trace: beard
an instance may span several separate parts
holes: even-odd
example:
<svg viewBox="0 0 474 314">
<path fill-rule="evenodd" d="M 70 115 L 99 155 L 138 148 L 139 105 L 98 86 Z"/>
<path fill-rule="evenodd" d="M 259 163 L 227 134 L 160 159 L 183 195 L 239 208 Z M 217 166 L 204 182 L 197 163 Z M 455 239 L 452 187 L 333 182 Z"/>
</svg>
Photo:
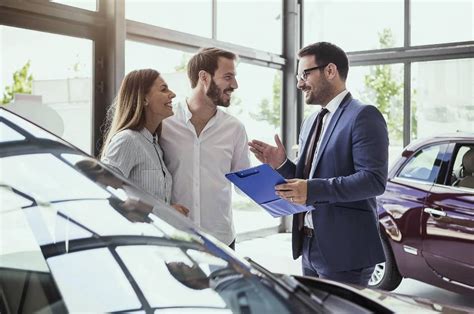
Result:
<svg viewBox="0 0 474 314">
<path fill-rule="evenodd" d="M 310 93 L 309 97 L 305 97 L 305 100 L 306 104 L 324 105 L 328 103 L 332 98 L 333 92 L 333 88 L 329 82 L 324 78 L 322 78 L 316 90 L 313 89 Z"/>
<path fill-rule="evenodd" d="M 231 88 L 227 88 L 223 90 L 220 89 L 214 81 L 212 78 L 210 86 L 206 94 L 212 101 L 216 106 L 229 107 L 230 105 L 230 97 L 228 100 L 224 100 L 223 97 L 224 93 L 229 91 L 233 91 L 235 89 Z"/>
</svg>

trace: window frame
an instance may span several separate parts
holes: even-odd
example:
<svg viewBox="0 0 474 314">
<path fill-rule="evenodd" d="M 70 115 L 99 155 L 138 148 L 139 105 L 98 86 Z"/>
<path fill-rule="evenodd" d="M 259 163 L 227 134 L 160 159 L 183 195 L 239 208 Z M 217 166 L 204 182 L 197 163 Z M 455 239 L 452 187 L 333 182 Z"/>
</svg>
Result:
<svg viewBox="0 0 474 314">
<path fill-rule="evenodd" d="M 446 170 L 443 179 L 439 184 L 451 188 L 461 188 L 451 184 L 447 184 L 451 182 L 452 176 L 454 170 L 453 168 L 460 149 L 463 147 L 469 147 L 469 146 L 474 148 L 474 140 L 471 141 L 467 140 L 460 140 L 451 142 L 446 153 L 449 161 L 446 166 Z"/>
<path fill-rule="evenodd" d="M 447 164 L 444 160 L 448 150 L 449 146 L 447 142 L 436 142 L 438 143 L 433 143 L 420 147 L 408 158 L 404 162 L 398 169 L 394 177 L 394 179 L 406 180 L 410 180 L 424 184 L 433 185 L 439 183 L 440 178 L 445 176 L 441 175 L 443 167 L 443 164 Z M 439 168 L 438 172 L 435 176 L 433 181 L 429 181 L 416 178 L 401 177 L 400 174 L 408 165 L 425 151 L 436 146 L 440 146 L 439 150 L 432 166 L 430 170 L 430 178 L 432 175 L 433 169 L 439 160 Z"/>
</svg>

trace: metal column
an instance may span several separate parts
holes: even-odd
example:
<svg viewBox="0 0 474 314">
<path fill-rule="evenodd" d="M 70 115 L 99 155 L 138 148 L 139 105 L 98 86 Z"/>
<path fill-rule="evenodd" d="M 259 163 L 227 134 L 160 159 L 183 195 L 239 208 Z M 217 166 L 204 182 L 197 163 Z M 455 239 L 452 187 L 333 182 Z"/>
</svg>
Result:
<svg viewBox="0 0 474 314">
<path fill-rule="evenodd" d="M 291 148 L 297 144 L 297 129 L 298 113 L 297 92 L 295 80 L 295 75 L 297 67 L 296 58 L 296 53 L 300 45 L 299 26 L 300 22 L 299 5 L 297 0 L 283 1 L 283 56 L 286 61 L 283 73 L 282 102 L 282 140 L 287 152 L 289 158 L 295 158 L 295 153 Z M 288 231 L 291 227 L 291 221 L 290 217 L 283 217 L 278 232 L 283 232 Z"/>
</svg>

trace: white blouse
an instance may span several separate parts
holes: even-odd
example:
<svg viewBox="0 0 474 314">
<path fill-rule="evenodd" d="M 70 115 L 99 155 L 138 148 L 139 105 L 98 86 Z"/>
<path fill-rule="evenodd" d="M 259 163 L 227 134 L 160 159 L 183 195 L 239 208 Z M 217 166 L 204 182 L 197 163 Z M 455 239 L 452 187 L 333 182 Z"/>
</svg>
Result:
<svg viewBox="0 0 474 314">
<path fill-rule="evenodd" d="M 102 157 L 102 161 L 129 179 L 147 192 L 164 201 L 170 203 L 171 196 L 172 178 L 163 160 L 163 151 L 148 129 L 144 128 L 139 131 L 135 131 L 129 129 L 118 132 L 112 138 L 108 146 L 106 151 Z"/>
</svg>

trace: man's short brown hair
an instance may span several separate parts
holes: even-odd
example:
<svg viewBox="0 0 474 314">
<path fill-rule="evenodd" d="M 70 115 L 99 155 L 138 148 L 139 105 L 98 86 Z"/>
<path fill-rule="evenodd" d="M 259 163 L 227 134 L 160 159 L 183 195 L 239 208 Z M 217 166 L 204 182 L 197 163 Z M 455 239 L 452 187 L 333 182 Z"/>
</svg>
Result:
<svg viewBox="0 0 474 314">
<path fill-rule="evenodd" d="M 199 73 L 202 69 L 207 72 L 213 76 L 218 67 L 218 61 L 219 57 L 223 57 L 228 59 L 235 60 L 238 58 L 234 53 L 221 49 L 213 47 L 209 47 L 200 49 L 189 61 L 187 67 L 187 71 L 189 79 L 191 84 L 191 88 L 195 88 L 197 84 L 199 77 Z"/>
</svg>

